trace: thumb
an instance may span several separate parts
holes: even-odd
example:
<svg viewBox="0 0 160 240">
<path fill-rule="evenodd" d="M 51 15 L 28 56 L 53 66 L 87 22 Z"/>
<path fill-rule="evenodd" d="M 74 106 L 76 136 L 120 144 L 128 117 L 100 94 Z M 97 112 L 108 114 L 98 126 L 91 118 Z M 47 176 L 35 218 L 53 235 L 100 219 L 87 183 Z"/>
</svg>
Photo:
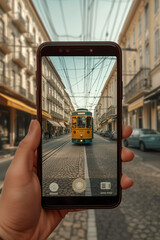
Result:
<svg viewBox="0 0 160 240">
<path fill-rule="evenodd" d="M 32 120 L 30 124 L 28 133 L 24 139 L 20 142 L 17 150 L 13 160 L 11 164 L 11 168 L 12 167 L 18 172 L 22 174 L 26 173 L 27 172 L 32 171 L 35 157 L 35 152 L 37 148 L 39 145 L 41 137 L 41 131 L 39 122 L 36 120 Z"/>
</svg>

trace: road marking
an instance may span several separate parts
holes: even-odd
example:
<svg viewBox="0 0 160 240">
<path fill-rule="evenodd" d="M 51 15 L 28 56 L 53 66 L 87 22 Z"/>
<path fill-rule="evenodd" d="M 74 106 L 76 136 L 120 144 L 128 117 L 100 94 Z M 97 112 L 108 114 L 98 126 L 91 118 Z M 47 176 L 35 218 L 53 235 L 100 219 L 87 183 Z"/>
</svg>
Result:
<svg viewBox="0 0 160 240">
<path fill-rule="evenodd" d="M 89 177 L 88 168 L 87 160 L 86 149 L 84 145 L 84 177 L 86 181 L 87 179 L 87 187 L 85 192 L 86 194 L 84 195 L 88 196 L 92 196 L 91 190 L 91 186 Z"/>
<path fill-rule="evenodd" d="M 97 234 L 96 221 L 95 214 L 95 210 L 91 209 L 92 210 L 88 210 L 88 229 L 87 236 L 87 240 L 97 240 Z"/>
</svg>

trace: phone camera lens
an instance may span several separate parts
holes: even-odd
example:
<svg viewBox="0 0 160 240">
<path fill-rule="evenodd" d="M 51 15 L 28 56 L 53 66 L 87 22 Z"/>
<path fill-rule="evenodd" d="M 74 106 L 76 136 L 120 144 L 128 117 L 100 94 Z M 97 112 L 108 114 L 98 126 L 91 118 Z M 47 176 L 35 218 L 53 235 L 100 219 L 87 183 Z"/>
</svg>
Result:
<svg viewBox="0 0 160 240">
<path fill-rule="evenodd" d="M 66 49 L 66 53 L 69 53 L 70 51 L 70 49 Z"/>
<path fill-rule="evenodd" d="M 89 50 L 91 54 L 93 51 L 93 49 L 91 48 Z"/>
<path fill-rule="evenodd" d="M 62 47 L 61 49 L 60 47 L 59 52 L 62 53 L 63 51 Z"/>
</svg>

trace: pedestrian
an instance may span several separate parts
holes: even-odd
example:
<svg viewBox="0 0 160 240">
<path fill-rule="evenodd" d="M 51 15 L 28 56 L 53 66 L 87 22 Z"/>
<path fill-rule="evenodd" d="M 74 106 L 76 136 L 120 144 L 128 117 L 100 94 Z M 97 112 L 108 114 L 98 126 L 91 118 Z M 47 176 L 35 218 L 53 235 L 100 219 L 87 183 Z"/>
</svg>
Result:
<svg viewBox="0 0 160 240">
<path fill-rule="evenodd" d="M 7 171 L 2 192 L 0 199 L 0 239 L 7 240 L 43 240 L 47 238 L 65 216 L 68 212 L 73 211 L 79 211 L 77 210 L 47 210 L 42 208 L 41 203 L 41 189 L 38 177 L 37 176 L 37 148 L 39 145 L 41 137 L 41 130 L 39 122 L 36 120 L 32 120 L 29 129 L 28 133 L 24 139 L 20 143 L 16 153 Z M 122 148 L 122 161 L 124 162 L 131 161 L 134 156 L 133 152 L 126 148 Z M 132 186 L 133 180 L 123 174 L 121 180 L 121 185 L 124 190 Z M 132 131 L 131 127 L 127 126 L 123 126 L 123 138 L 129 137 Z"/>
</svg>

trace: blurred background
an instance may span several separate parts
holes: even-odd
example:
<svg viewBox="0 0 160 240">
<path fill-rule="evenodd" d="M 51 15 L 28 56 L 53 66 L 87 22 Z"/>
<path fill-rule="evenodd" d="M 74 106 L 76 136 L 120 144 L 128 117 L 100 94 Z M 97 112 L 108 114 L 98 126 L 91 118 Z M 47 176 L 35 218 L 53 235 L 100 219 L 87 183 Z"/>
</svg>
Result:
<svg viewBox="0 0 160 240">
<path fill-rule="evenodd" d="M 159 187 L 160 175 L 160 55 L 160 0 L 0 0 L 0 191 L 2 188 L 5 174 L 19 143 L 27 133 L 30 121 L 36 117 L 36 52 L 39 45 L 46 41 L 114 41 L 118 43 L 122 50 L 123 69 L 122 73 L 123 87 L 123 123 L 130 125 L 134 128 L 132 136 L 127 140 L 123 142 L 125 146 L 131 148 L 135 153 L 135 158 L 133 162 L 124 164 L 123 169 L 135 182 L 133 187 L 123 193 L 122 203 L 118 208 L 111 210 L 91 210 L 83 212 L 69 214 L 48 239 L 75 239 L 110 240 L 131 239 L 160 240 L 160 218 L 159 213 L 160 191 Z M 101 81 L 101 68 L 96 81 L 97 88 L 93 90 L 87 87 L 85 80 L 83 88 L 79 83 L 75 67 L 75 75 L 77 92 L 73 91 L 69 81 L 68 73 L 64 74 L 63 85 L 58 76 L 54 80 L 54 86 L 50 87 L 49 68 L 46 67 L 43 79 L 43 85 L 44 97 L 42 101 L 43 110 L 42 114 L 44 127 L 43 132 L 43 141 L 49 141 L 70 133 L 71 129 L 71 122 L 70 117 L 73 110 L 81 107 L 75 97 L 85 93 L 86 99 L 84 107 L 92 110 L 94 117 L 94 132 L 107 140 L 114 141 L 116 137 L 115 125 L 116 125 L 115 111 L 116 105 L 110 104 L 108 108 L 105 96 L 114 90 L 112 83 L 102 92 L 102 88 L 107 84 L 107 78 Z M 84 70 L 85 76 L 93 69 L 94 65 L 88 62 Z M 61 68 L 66 69 L 65 62 L 62 61 Z M 90 95 L 94 101 L 90 102 Z"/>
</svg>

